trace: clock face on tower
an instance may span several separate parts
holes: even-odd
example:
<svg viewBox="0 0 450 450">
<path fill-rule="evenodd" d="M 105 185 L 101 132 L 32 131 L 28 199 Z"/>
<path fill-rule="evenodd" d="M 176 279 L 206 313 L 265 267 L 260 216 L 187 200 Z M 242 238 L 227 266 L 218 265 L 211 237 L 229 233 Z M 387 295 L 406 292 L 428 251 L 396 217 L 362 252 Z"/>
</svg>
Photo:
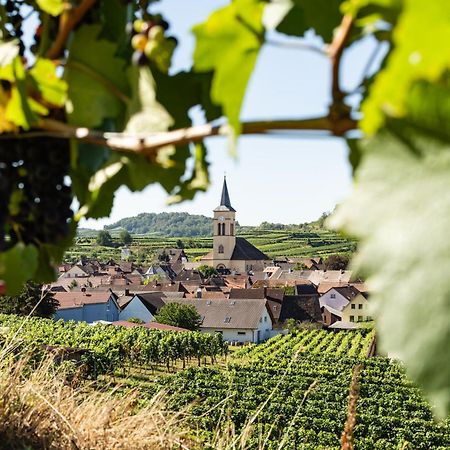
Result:
<svg viewBox="0 0 450 450">
<path fill-rule="evenodd" d="M 224 217 L 225 216 L 219 216 L 218 219 L 221 223 L 222 222 L 225 220 Z"/>
</svg>

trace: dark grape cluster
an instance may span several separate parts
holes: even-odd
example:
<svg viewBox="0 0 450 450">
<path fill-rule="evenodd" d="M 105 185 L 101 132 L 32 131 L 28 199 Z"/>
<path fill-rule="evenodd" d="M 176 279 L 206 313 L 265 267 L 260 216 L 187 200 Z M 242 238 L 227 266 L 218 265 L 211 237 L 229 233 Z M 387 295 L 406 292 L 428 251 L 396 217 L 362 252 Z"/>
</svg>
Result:
<svg viewBox="0 0 450 450">
<path fill-rule="evenodd" d="M 134 51 L 132 58 L 133 65 L 144 65 L 150 62 L 154 63 L 162 72 L 167 72 L 170 66 L 171 58 L 174 50 L 177 44 L 176 38 L 172 37 L 167 37 L 165 33 L 170 25 L 163 19 L 161 15 L 154 15 L 145 20 L 138 19 L 127 25 L 127 32 L 131 34 L 131 45 Z"/>
<path fill-rule="evenodd" d="M 22 25 L 23 19 L 21 12 L 21 8 L 22 2 L 7 0 L 5 3 L 4 7 L 7 16 L 6 27 L 9 34 L 9 38 L 15 38 L 19 39 L 19 51 L 21 55 L 24 55 L 25 47 L 21 39 L 23 35 Z"/>
<path fill-rule="evenodd" d="M 68 174 L 70 165 L 70 151 L 68 139 L 38 138 L 0 138 L 0 251 L 7 250 L 20 241 L 26 244 L 32 243 L 36 245 L 48 243 L 56 243 L 68 235 L 70 231 L 70 222 L 74 216 L 70 207 L 72 202 L 72 192 L 70 187 L 65 184 L 65 178 Z"/>
</svg>

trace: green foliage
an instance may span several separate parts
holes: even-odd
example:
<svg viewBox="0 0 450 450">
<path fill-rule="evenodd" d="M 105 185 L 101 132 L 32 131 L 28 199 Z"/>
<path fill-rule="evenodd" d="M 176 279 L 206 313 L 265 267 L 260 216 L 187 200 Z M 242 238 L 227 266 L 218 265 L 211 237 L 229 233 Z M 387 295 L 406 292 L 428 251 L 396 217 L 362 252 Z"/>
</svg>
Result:
<svg viewBox="0 0 450 450">
<path fill-rule="evenodd" d="M 198 330 L 201 324 L 201 318 L 194 306 L 190 305 L 183 305 L 176 303 L 168 303 L 161 308 L 155 317 L 156 322 L 169 325 L 188 329 L 189 330 Z"/>
<path fill-rule="evenodd" d="M 198 271 L 204 279 L 208 278 L 214 275 L 217 275 L 218 273 L 216 269 L 214 267 L 206 265 L 202 265 L 197 268 Z"/>
<path fill-rule="evenodd" d="M 19 354 L 28 351 L 33 355 L 33 362 L 49 357 L 43 349 L 43 345 L 54 345 L 67 347 L 87 349 L 92 351 L 83 358 L 84 362 L 88 363 L 93 376 L 103 373 L 123 373 L 133 367 L 153 369 L 159 366 L 169 369 L 176 361 L 184 361 L 188 358 L 197 358 L 200 366 L 202 358 L 210 357 L 213 361 L 217 356 L 226 354 L 227 346 L 223 341 L 221 336 L 213 336 L 198 332 L 171 332 L 148 329 L 140 326 L 128 328 L 120 326 L 100 325 L 93 326 L 83 322 L 65 322 L 61 320 L 57 321 L 35 317 L 25 319 L 18 316 L 0 314 L 0 324 L 2 332 L 0 336 L 0 342 L 10 339 L 14 336 L 18 343 L 13 350 Z"/>
<path fill-rule="evenodd" d="M 146 323 L 143 320 L 137 317 L 132 317 L 126 320 L 131 323 L 141 324 Z"/>
<path fill-rule="evenodd" d="M 211 89 L 211 98 L 213 102 L 221 105 L 235 134 L 240 134 L 241 126 L 239 116 L 247 84 L 255 66 L 256 60 L 264 38 L 264 29 L 262 23 L 262 16 L 265 4 L 262 0 L 236 0 L 228 5 L 214 12 L 205 23 L 196 26 L 193 30 L 197 40 L 197 44 L 194 55 L 194 68 L 198 71 L 213 71 L 214 75 Z"/>
<path fill-rule="evenodd" d="M 119 240 L 125 245 L 130 245 L 132 242 L 132 237 L 130 233 L 126 230 L 121 230 L 120 234 L 119 235 Z"/>
<path fill-rule="evenodd" d="M 5 314 L 16 314 L 20 316 L 29 316 L 46 317 L 51 318 L 54 314 L 59 305 L 58 301 L 54 297 L 54 293 L 47 290 L 43 290 L 42 286 L 33 282 L 27 282 L 24 286 L 21 293 L 16 296 L 4 296 L 0 297 L 0 313 Z"/>
<path fill-rule="evenodd" d="M 349 255 L 343 254 L 337 254 L 335 255 L 331 255 L 324 260 L 325 268 L 328 270 L 346 270 L 348 267 L 350 260 L 350 259 Z"/>
<path fill-rule="evenodd" d="M 111 236 L 109 232 L 105 230 L 100 230 L 97 235 L 96 242 L 99 245 L 109 247 L 113 246 L 113 244 Z"/>
</svg>

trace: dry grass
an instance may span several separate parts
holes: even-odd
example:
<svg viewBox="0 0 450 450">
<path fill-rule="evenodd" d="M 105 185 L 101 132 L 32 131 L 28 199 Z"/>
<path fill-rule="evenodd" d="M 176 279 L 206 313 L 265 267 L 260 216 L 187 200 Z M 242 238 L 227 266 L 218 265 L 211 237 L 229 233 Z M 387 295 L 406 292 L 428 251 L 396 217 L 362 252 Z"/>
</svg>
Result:
<svg viewBox="0 0 450 450">
<path fill-rule="evenodd" d="M 49 360 L 36 370 L 30 371 L 25 359 L 15 363 L 3 362 L 0 367 L 0 448 L 9 450 L 38 449 L 110 450 L 123 449 L 186 449 L 191 446 L 185 434 L 185 413 L 165 413 L 162 393 L 154 397 L 150 404 L 143 408 L 136 409 L 137 393 L 132 394 L 124 398 L 113 393 L 107 394 L 94 392 L 87 389 L 68 385 L 65 376 Z"/>
</svg>

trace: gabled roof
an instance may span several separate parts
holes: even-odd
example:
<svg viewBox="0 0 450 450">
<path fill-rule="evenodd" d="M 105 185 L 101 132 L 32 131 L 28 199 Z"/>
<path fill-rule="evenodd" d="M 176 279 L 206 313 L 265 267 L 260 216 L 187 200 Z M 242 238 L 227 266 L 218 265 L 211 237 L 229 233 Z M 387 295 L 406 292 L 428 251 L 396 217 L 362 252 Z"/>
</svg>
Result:
<svg viewBox="0 0 450 450">
<path fill-rule="evenodd" d="M 167 298 L 165 303 L 178 303 L 186 305 L 193 305 L 203 319 L 201 328 L 232 329 L 257 329 L 261 318 L 265 310 L 267 310 L 266 301 L 262 299 L 241 299 L 237 300 L 215 299 L 175 299 Z"/>
<path fill-rule="evenodd" d="M 270 258 L 258 249 L 245 239 L 240 237 L 236 237 L 236 241 L 234 250 L 232 255 L 230 259 L 233 260 L 270 260 Z"/>
<path fill-rule="evenodd" d="M 117 298 L 115 294 L 109 291 L 102 291 L 100 292 L 55 292 L 54 298 L 60 303 L 58 309 L 66 309 L 82 307 L 83 305 L 107 303 L 111 297 L 115 303 L 118 307 Z"/>
<path fill-rule="evenodd" d="M 280 318 L 280 322 L 284 322 L 286 320 L 291 318 L 299 321 L 318 322 L 322 322 L 322 317 L 318 298 L 313 296 L 309 297 L 299 296 L 285 296 L 282 304 L 282 308 Z"/>
<path fill-rule="evenodd" d="M 235 209 L 231 206 L 230 198 L 229 195 L 226 181 L 226 177 L 224 177 L 224 179 L 221 197 L 220 204 L 214 211 L 233 211 L 234 213 Z"/>
<path fill-rule="evenodd" d="M 165 305 L 165 295 L 161 292 L 151 292 L 147 293 L 140 293 L 135 295 L 140 299 L 143 304 L 152 315 L 155 315 L 159 309 Z"/>
<path fill-rule="evenodd" d="M 340 294 L 349 301 L 356 297 L 361 293 L 358 289 L 351 285 L 347 285 L 347 286 L 336 287 L 332 288 Z"/>
</svg>

